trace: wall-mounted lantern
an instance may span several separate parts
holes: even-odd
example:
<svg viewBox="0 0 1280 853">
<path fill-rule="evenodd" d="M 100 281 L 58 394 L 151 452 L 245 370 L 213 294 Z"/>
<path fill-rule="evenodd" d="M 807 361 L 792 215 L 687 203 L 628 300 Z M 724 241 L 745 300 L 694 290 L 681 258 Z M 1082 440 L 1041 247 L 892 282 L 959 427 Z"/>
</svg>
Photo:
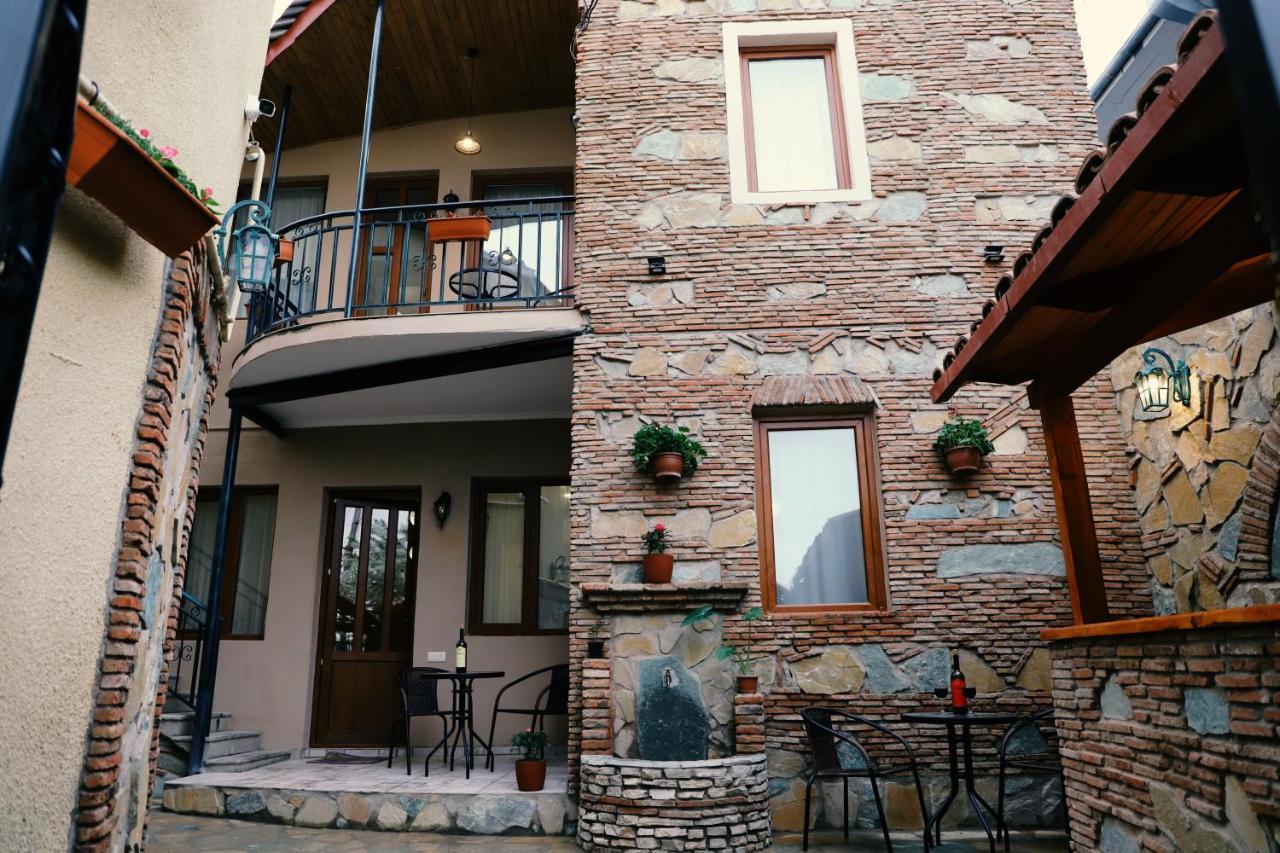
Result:
<svg viewBox="0 0 1280 853">
<path fill-rule="evenodd" d="M 1185 362 L 1180 360 L 1175 364 L 1172 358 L 1163 350 L 1153 347 L 1146 350 L 1143 355 L 1144 366 L 1135 374 L 1135 382 L 1143 412 L 1159 412 L 1168 409 L 1171 399 L 1185 405 L 1190 405 L 1190 371 Z M 1157 363 L 1157 357 L 1162 358 L 1169 365 L 1167 370 Z"/>
<path fill-rule="evenodd" d="M 440 528 L 442 529 L 450 512 L 452 500 L 450 494 L 446 491 L 442 491 L 433 504 L 433 512 Z"/>
<path fill-rule="evenodd" d="M 265 292 L 270 281 L 280 238 L 267 227 L 271 217 L 271 209 L 260 200 L 249 199 L 235 204 L 224 215 L 222 225 L 217 229 L 219 252 L 225 271 L 235 279 L 240 290 L 247 294 L 259 294 Z M 243 209 L 247 211 L 247 221 L 239 227 L 233 227 L 236 215 Z M 231 240 L 229 250 L 226 241 L 229 231 Z"/>
</svg>

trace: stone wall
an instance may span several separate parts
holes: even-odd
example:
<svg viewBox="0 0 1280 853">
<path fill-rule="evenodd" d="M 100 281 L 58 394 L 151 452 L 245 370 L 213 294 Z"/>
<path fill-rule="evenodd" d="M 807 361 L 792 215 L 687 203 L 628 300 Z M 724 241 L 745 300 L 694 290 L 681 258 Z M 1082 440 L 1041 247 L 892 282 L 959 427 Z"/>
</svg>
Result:
<svg viewBox="0 0 1280 853">
<path fill-rule="evenodd" d="M 76 813 L 76 845 L 84 849 L 140 849 L 158 756 L 158 720 L 166 695 L 168 662 L 172 660 L 190 527 L 193 519 L 201 457 L 219 362 L 219 323 L 211 299 L 202 245 L 171 262 L 135 434 L 124 515 L 106 614 L 103 647 Z"/>
<path fill-rule="evenodd" d="M 1089 637 L 1053 643 L 1054 700 L 1065 772 L 1072 840 L 1077 848 L 1132 853 L 1140 851 L 1264 851 L 1278 849 L 1280 831 L 1280 626 L 1275 623 L 1183 630 L 1129 636 Z"/>
<path fill-rule="evenodd" d="M 722 620 L 724 638 L 759 655 L 775 826 L 797 828 L 803 763 L 799 709 L 816 703 L 841 706 L 900 725 L 899 712 L 933 703 L 951 651 L 959 649 L 984 702 L 1023 711 L 1049 704 L 1049 668 L 1039 629 L 1069 623 L 1070 613 L 1040 421 L 1018 388 L 972 387 L 946 407 L 929 403 L 930 374 L 957 331 L 969 324 L 1004 265 L 986 265 L 980 253 L 985 244 L 1019 245 L 1070 181 L 1094 137 L 1071 1 L 923 0 L 601 0 L 578 46 L 575 268 L 579 302 L 592 326 L 575 344 L 573 566 L 578 584 L 634 581 L 644 527 L 660 521 L 673 531 L 677 582 L 712 579 L 749 585 L 744 608 L 760 603 L 752 399 L 767 377 L 854 377 L 867 386 L 876 405 L 889 612 L 847 614 L 772 614 L 752 624 L 731 613 Z M 772 207 L 730 203 L 721 38 L 723 22 L 848 17 L 855 31 L 874 199 L 862 203 Z M 1149 614 L 1151 601 L 1111 384 L 1102 376 L 1075 395 L 1112 611 L 1123 617 Z M 697 474 L 671 489 L 635 473 L 627 454 L 633 432 L 645 421 L 688 426 L 711 454 Z M 998 447 L 978 476 L 950 479 L 930 445 L 941 422 L 952 412 L 986 421 Z M 596 613 L 574 597 L 570 659 L 579 667 Z M 934 772 L 941 772 L 943 751 L 931 732 L 906 731 Z M 645 257 L 664 255 L 668 274 L 648 276 Z M 991 767 L 991 742 L 979 747 L 984 772 Z M 599 722 L 572 721 L 571 744 L 583 739 L 580 726 Z"/>
<path fill-rule="evenodd" d="M 1138 347 L 1113 363 L 1111 371 L 1122 427 L 1131 446 L 1129 451 L 1144 544 L 1157 614 L 1280 602 L 1280 565 L 1272 549 L 1277 468 L 1280 464 L 1280 423 L 1276 422 L 1276 403 L 1280 395 L 1280 348 L 1277 344 L 1275 304 L 1268 304 Z M 1164 412 L 1146 413 L 1138 403 L 1133 379 L 1147 345 L 1163 349 L 1176 361 L 1185 360 L 1192 372 L 1190 405 L 1173 402 Z"/>
<path fill-rule="evenodd" d="M 577 841 L 583 850 L 649 849 L 754 851 L 772 845 L 769 815 L 769 783 L 765 756 L 757 754 L 703 761 L 674 763 L 622 759 L 605 756 L 582 756 L 578 804 Z"/>
</svg>

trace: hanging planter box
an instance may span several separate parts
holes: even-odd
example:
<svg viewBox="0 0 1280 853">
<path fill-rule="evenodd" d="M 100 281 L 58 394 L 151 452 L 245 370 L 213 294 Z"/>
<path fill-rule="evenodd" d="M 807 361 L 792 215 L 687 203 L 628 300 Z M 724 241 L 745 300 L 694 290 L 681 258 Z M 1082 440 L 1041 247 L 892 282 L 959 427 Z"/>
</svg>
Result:
<svg viewBox="0 0 1280 853">
<path fill-rule="evenodd" d="M 175 257 L 193 246 L 211 229 L 220 224 L 216 215 L 186 189 L 155 160 L 140 148 L 119 129 L 84 101 L 78 101 L 74 139 L 67 171 L 67 183 L 90 195 L 120 218 L 137 234 L 170 257 Z"/>
<path fill-rule="evenodd" d="M 487 240 L 491 231 L 491 221 L 488 216 L 476 215 L 472 216 L 446 217 L 431 218 L 427 222 L 428 238 L 433 242 L 477 240 L 482 241 Z"/>
</svg>

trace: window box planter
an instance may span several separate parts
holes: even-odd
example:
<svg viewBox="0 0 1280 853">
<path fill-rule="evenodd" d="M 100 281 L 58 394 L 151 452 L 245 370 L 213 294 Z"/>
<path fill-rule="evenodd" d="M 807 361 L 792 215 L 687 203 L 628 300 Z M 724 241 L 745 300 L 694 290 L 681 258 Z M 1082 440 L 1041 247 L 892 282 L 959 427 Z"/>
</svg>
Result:
<svg viewBox="0 0 1280 853">
<path fill-rule="evenodd" d="M 487 240 L 491 231 L 491 221 L 488 216 L 480 215 L 447 217 L 432 218 L 427 221 L 428 238 L 434 243 L 448 241 Z"/>
<path fill-rule="evenodd" d="M 67 170 L 67 183 L 90 195 L 122 220 L 137 234 L 171 258 L 194 246 L 210 229 L 220 224 L 218 218 L 159 164 L 109 121 L 84 101 L 78 101 L 73 144 Z"/>
<path fill-rule="evenodd" d="M 292 262 L 294 255 L 294 241 L 286 238 L 280 238 L 276 256 L 273 267 L 278 268 L 288 263 Z"/>
</svg>

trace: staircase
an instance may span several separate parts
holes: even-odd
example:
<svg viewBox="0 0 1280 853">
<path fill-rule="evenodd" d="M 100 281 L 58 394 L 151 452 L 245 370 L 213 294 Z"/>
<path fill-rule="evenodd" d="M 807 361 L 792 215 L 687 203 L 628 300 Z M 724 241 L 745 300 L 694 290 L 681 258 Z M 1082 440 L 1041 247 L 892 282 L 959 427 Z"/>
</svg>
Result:
<svg viewBox="0 0 1280 853">
<path fill-rule="evenodd" d="M 241 772 L 287 760 L 291 757 L 290 751 L 272 751 L 262 749 L 260 741 L 261 732 L 232 729 L 230 713 L 214 711 L 205 748 L 204 772 Z M 195 713 L 186 710 L 162 713 L 160 721 L 161 745 L 161 764 L 164 769 L 185 776 Z"/>
</svg>

